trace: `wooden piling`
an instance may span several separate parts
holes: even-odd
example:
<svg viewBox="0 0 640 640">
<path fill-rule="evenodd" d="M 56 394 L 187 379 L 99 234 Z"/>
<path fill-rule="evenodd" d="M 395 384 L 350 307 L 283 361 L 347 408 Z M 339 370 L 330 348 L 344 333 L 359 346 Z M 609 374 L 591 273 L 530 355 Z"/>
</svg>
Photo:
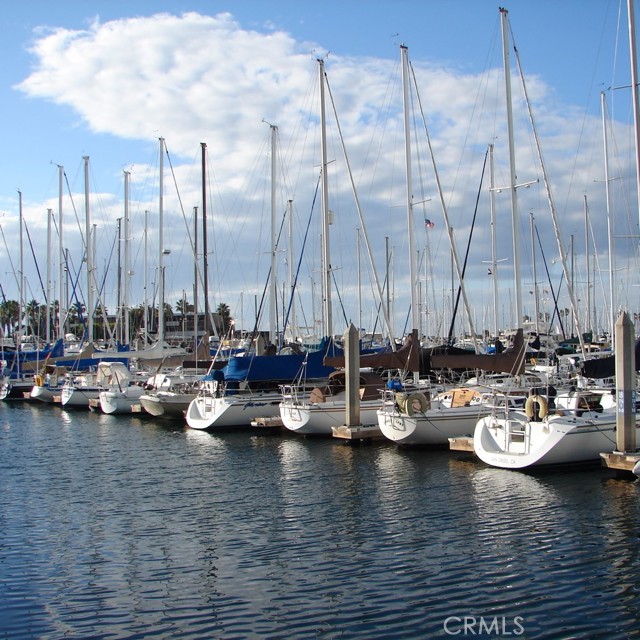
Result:
<svg viewBox="0 0 640 640">
<path fill-rule="evenodd" d="M 635 411 L 636 401 L 635 343 L 634 326 L 626 312 L 622 312 L 616 322 L 615 329 L 615 357 L 616 393 L 616 451 L 601 453 L 602 464 L 608 468 L 627 471 L 632 471 L 640 459 L 636 441 L 636 415 Z"/>
<path fill-rule="evenodd" d="M 360 406 L 360 355 L 359 334 L 352 322 L 344 335 L 346 384 L 345 425 L 332 427 L 332 433 L 334 437 L 351 440 L 358 440 L 379 437 L 383 437 L 377 425 L 373 426 L 365 426 L 361 425 Z"/>
</svg>

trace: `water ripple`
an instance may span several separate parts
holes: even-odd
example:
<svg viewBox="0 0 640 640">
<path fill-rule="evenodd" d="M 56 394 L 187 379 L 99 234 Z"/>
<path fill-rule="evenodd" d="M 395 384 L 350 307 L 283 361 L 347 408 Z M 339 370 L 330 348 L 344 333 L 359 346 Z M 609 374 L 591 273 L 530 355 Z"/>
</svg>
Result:
<svg viewBox="0 0 640 640">
<path fill-rule="evenodd" d="M 527 638 L 634 638 L 640 613 L 639 580 L 638 483 L 613 479 L 600 469 L 574 473 L 522 474 L 457 460 L 448 452 L 410 451 L 380 442 L 351 447 L 345 443 L 247 431 L 211 434 L 139 419 L 21 405 L 0 404 L 0 610 L 0 638 L 314 638 L 445 638 L 445 623 L 471 618 L 512 630 L 518 616 Z"/>
</svg>

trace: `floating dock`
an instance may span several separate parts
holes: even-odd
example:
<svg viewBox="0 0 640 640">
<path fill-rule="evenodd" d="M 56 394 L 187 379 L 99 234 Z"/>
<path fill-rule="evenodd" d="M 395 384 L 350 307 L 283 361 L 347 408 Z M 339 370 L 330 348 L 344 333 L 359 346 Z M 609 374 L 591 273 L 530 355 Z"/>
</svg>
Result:
<svg viewBox="0 0 640 640">
<path fill-rule="evenodd" d="M 450 450 L 470 452 L 471 453 L 475 453 L 473 441 L 473 437 L 465 436 L 460 437 L 455 437 L 449 438 L 449 446 Z"/>
<path fill-rule="evenodd" d="M 337 427 L 332 427 L 332 431 L 333 437 L 350 440 L 377 439 L 386 439 L 377 425 L 365 426 L 361 425 L 351 426 L 342 425 Z"/>
</svg>

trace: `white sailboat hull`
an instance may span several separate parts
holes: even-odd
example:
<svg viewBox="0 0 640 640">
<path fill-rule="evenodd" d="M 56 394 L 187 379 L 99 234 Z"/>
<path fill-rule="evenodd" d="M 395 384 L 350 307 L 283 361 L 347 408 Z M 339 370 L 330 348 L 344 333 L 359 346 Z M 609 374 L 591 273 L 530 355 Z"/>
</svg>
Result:
<svg viewBox="0 0 640 640">
<path fill-rule="evenodd" d="M 34 385 L 30 393 L 30 398 L 46 403 L 51 403 L 55 402 L 56 397 L 60 397 L 62 389 L 62 386 L 54 387 L 50 387 L 46 385 Z"/>
<path fill-rule="evenodd" d="M 74 387 L 64 386 L 61 392 L 61 404 L 66 407 L 89 408 L 91 400 L 98 400 L 100 391 L 102 391 L 102 387 L 93 387 L 89 386 L 85 387 Z"/>
<path fill-rule="evenodd" d="M 551 415 L 542 421 L 528 421 L 524 414 L 517 413 L 511 414 L 509 418 L 494 416 L 488 416 L 478 421 L 474 433 L 474 449 L 477 456 L 486 464 L 503 468 L 520 469 L 534 466 L 572 464 L 599 460 L 601 452 L 613 450 L 616 442 L 616 412 L 609 411 L 598 414 L 592 414 L 587 418 L 563 415 Z M 640 436 L 636 425 L 636 437 Z"/>
<path fill-rule="evenodd" d="M 176 393 L 168 391 L 158 391 L 158 392 L 142 395 L 139 400 L 142 407 L 146 412 L 153 416 L 160 417 L 158 416 L 183 418 L 192 400 L 196 399 L 197 393 Z"/>
<path fill-rule="evenodd" d="M 314 404 L 315 403 L 301 403 L 286 400 L 280 403 L 280 416 L 285 427 L 291 431 L 305 435 L 333 435 L 333 427 L 338 427 L 346 423 L 346 404 L 344 400 Z M 360 406 L 360 424 L 365 425 L 377 425 L 377 413 L 381 403 L 379 399 L 375 401 L 361 401 Z"/>
<path fill-rule="evenodd" d="M 460 437 L 471 434 L 478 420 L 487 411 L 481 406 L 459 407 L 450 408 L 444 407 L 436 407 L 428 409 L 425 413 L 410 415 L 394 410 L 393 406 L 385 406 L 377 411 L 378 425 L 383 435 L 390 440 L 401 445 L 443 446 L 448 444 L 449 438 Z"/>
<path fill-rule="evenodd" d="M 120 414 L 133 413 L 140 404 L 140 396 L 144 393 L 144 389 L 137 385 L 132 385 L 122 390 L 107 390 L 99 392 L 99 401 L 102 412 L 106 414 Z"/>
<path fill-rule="evenodd" d="M 279 416 L 279 405 L 282 399 L 281 394 L 269 393 L 270 394 L 245 396 L 241 394 L 216 397 L 209 395 L 200 394 L 190 403 L 185 415 L 188 426 L 195 429 L 210 429 L 249 426 L 252 420 L 259 418 L 269 418 Z"/>
</svg>

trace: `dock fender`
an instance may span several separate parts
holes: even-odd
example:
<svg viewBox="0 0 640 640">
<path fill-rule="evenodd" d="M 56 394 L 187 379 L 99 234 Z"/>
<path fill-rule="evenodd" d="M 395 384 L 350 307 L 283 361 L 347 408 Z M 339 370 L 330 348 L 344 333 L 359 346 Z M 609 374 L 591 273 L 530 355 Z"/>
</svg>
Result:
<svg viewBox="0 0 640 640">
<path fill-rule="evenodd" d="M 43 376 L 39 374 L 37 376 L 36 374 L 34 381 L 36 386 L 40 387 L 45 385 L 44 384 Z"/>
<path fill-rule="evenodd" d="M 525 405 L 525 411 L 527 418 L 536 420 L 537 421 L 541 420 L 548 415 L 548 404 L 546 398 L 540 395 L 530 395 L 527 399 Z M 538 405 L 537 417 L 535 414 L 535 405 Z"/>
<path fill-rule="evenodd" d="M 430 407 L 430 403 L 424 393 L 416 391 L 407 395 L 405 402 L 404 410 L 409 416 L 413 416 L 416 412 L 425 413 Z"/>
</svg>

